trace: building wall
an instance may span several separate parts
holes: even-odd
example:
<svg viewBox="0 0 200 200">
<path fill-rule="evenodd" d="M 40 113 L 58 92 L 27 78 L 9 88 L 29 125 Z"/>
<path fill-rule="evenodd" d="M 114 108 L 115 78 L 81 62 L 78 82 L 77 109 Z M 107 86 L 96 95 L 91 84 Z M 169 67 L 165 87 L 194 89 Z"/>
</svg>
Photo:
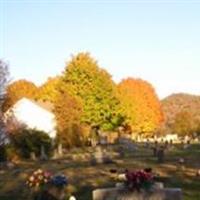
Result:
<svg viewBox="0 0 200 200">
<path fill-rule="evenodd" d="M 50 137 L 53 138 L 56 136 L 56 132 L 55 127 L 56 125 L 55 118 L 54 114 L 32 102 L 25 98 L 23 98 L 15 104 L 11 111 L 14 116 L 20 123 L 25 124 L 28 128 L 40 130 L 44 131 L 49 134 Z"/>
</svg>

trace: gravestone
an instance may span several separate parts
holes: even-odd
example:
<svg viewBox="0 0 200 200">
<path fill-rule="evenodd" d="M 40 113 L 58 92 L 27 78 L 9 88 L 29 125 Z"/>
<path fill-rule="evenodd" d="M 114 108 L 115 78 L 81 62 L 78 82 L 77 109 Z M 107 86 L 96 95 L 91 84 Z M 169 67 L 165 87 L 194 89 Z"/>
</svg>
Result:
<svg viewBox="0 0 200 200">
<path fill-rule="evenodd" d="M 120 143 L 122 147 L 126 150 L 133 152 L 137 150 L 137 147 L 136 146 L 131 139 L 127 138 L 119 138 L 119 145 Z"/>
<path fill-rule="evenodd" d="M 58 159 L 59 157 L 57 149 L 54 149 L 53 154 L 52 160 L 53 159 Z"/>
<path fill-rule="evenodd" d="M 167 149 L 169 145 L 169 142 L 167 141 L 165 141 L 164 145 L 165 149 Z"/>
<path fill-rule="evenodd" d="M 156 189 L 152 191 L 148 192 L 136 192 L 138 191 L 132 192 L 123 189 L 115 188 L 110 188 L 108 189 L 98 189 L 93 191 L 93 200 L 182 200 L 182 190 L 178 188 L 172 188 Z"/>
<path fill-rule="evenodd" d="M 98 141 L 94 138 L 92 138 L 91 141 L 91 145 L 92 147 L 96 147 L 98 143 Z"/>
<path fill-rule="evenodd" d="M 122 146 L 119 146 L 117 151 L 119 155 L 120 158 L 122 158 L 126 155 L 125 154 L 124 150 Z"/>
<path fill-rule="evenodd" d="M 104 154 L 103 156 L 103 151 L 101 147 L 100 146 L 96 149 L 98 150 L 95 152 L 95 158 L 97 163 L 103 163 L 103 158 Z"/>
<path fill-rule="evenodd" d="M 98 142 L 102 145 L 107 145 L 108 143 L 107 137 L 106 136 L 102 136 L 101 138 L 100 136 L 100 141 Z"/>
<path fill-rule="evenodd" d="M 159 148 L 155 146 L 153 147 L 152 148 L 153 152 L 153 156 L 156 157 L 157 155 L 158 149 Z"/>
<path fill-rule="evenodd" d="M 147 139 L 145 143 L 145 147 L 148 148 L 149 148 L 150 144 L 149 139 Z"/>
<path fill-rule="evenodd" d="M 98 146 L 96 149 L 95 153 L 93 154 L 91 160 L 91 164 L 105 164 L 112 163 L 112 160 L 108 154 L 105 148 L 104 151 L 101 146 Z"/>
<path fill-rule="evenodd" d="M 198 169 L 196 173 L 196 177 L 200 177 L 200 169 Z"/>
<path fill-rule="evenodd" d="M 48 160 L 48 157 L 45 152 L 44 146 L 41 146 L 40 153 L 40 159 L 44 161 Z"/>
<path fill-rule="evenodd" d="M 177 168 L 178 166 L 178 169 L 184 170 L 185 168 L 184 163 L 185 165 L 185 159 L 183 158 L 179 158 Z"/>
<path fill-rule="evenodd" d="M 158 144 L 157 139 L 154 143 L 154 146 L 152 148 L 153 152 L 153 156 L 156 157 L 157 156 L 158 148 Z"/>
<path fill-rule="evenodd" d="M 35 152 L 31 152 L 30 154 L 30 158 L 32 161 L 36 161 L 36 157 Z"/>
<path fill-rule="evenodd" d="M 157 152 L 157 159 L 159 163 L 163 163 L 164 161 L 164 155 L 165 151 L 164 147 L 160 147 Z"/>
<path fill-rule="evenodd" d="M 15 168 L 15 164 L 14 163 L 9 161 L 9 162 L 6 163 L 6 167 L 9 169 L 11 169 Z"/>
<path fill-rule="evenodd" d="M 184 144 L 183 147 L 184 151 L 185 150 L 189 148 L 189 144 Z"/>
<path fill-rule="evenodd" d="M 58 148 L 57 152 L 59 157 L 62 157 L 63 155 L 63 147 L 61 143 L 58 144 Z"/>
<path fill-rule="evenodd" d="M 73 196 L 71 196 L 70 195 L 69 200 L 75 200 L 77 199 Z"/>
</svg>

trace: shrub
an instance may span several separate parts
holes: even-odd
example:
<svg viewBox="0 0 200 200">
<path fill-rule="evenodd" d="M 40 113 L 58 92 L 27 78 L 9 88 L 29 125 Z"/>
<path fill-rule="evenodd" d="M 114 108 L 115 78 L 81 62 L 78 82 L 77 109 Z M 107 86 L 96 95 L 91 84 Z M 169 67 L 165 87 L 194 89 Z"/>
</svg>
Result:
<svg viewBox="0 0 200 200">
<path fill-rule="evenodd" d="M 39 156 L 40 154 L 41 146 L 43 146 L 46 154 L 49 155 L 51 154 L 51 149 L 52 151 L 51 144 L 51 139 L 45 132 L 33 129 L 20 129 L 22 130 L 18 130 L 15 134 L 12 135 L 11 141 L 14 146 L 21 156 L 25 158 L 29 158 L 31 152 L 34 152 L 36 156 Z"/>
<path fill-rule="evenodd" d="M 10 161 L 14 161 L 18 160 L 18 153 L 12 144 L 8 144 L 0 146 L 0 162 Z"/>
<path fill-rule="evenodd" d="M 0 145 L 0 162 L 5 162 L 7 160 L 6 147 L 5 145 Z"/>
</svg>

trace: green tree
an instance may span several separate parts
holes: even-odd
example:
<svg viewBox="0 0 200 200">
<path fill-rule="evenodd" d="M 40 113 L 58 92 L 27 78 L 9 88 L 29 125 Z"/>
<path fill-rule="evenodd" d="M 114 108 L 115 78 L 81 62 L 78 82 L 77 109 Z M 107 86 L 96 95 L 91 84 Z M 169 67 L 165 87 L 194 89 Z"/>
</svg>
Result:
<svg viewBox="0 0 200 200">
<path fill-rule="evenodd" d="M 87 53 L 79 53 L 78 55 L 73 57 L 71 61 L 68 63 L 64 72 L 62 78 L 61 90 L 69 92 L 73 96 L 79 100 L 83 106 L 83 113 L 81 121 L 88 124 L 92 126 L 98 126 L 102 129 L 114 129 L 118 120 L 115 118 L 118 118 L 117 107 L 119 102 L 116 97 L 116 85 L 112 80 L 110 75 L 103 69 L 99 68 L 97 62 Z"/>
</svg>

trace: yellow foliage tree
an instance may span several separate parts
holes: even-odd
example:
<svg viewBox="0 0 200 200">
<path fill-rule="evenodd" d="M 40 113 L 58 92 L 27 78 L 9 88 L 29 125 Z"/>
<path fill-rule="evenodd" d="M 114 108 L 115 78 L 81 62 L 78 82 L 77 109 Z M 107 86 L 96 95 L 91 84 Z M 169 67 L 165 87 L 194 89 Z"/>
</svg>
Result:
<svg viewBox="0 0 200 200">
<path fill-rule="evenodd" d="M 137 133 L 146 134 L 150 134 L 158 128 L 163 119 L 163 114 L 162 114 L 160 102 L 152 86 L 147 82 L 140 79 L 137 79 L 130 78 L 123 80 L 118 86 L 118 93 L 121 106 L 121 112 L 125 117 L 125 121 L 131 128 L 133 132 Z"/>
<path fill-rule="evenodd" d="M 58 95 L 58 87 L 60 79 L 60 78 L 61 77 L 57 76 L 53 78 L 48 78 L 48 80 L 42 85 L 38 88 L 38 94 L 37 92 L 36 98 L 44 101 L 50 101 L 48 102 L 54 103 L 55 100 L 57 95 Z"/>
</svg>

